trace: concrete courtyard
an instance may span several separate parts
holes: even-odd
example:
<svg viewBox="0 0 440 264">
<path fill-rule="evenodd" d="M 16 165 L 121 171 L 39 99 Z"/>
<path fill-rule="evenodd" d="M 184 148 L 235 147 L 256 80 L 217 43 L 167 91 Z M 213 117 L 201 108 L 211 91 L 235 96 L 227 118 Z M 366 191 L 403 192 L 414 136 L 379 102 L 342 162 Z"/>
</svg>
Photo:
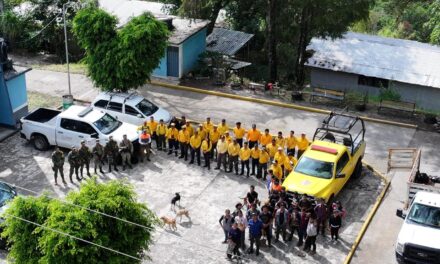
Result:
<svg viewBox="0 0 440 264">
<path fill-rule="evenodd" d="M 180 191 L 182 195 L 182 205 L 190 210 L 192 218 L 191 223 L 184 219 L 177 232 L 159 231 L 154 238 L 156 242 L 152 249 L 151 254 L 154 263 L 225 263 L 225 246 L 221 245 L 222 233 L 217 221 L 226 208 L 232 208 L 239 198 L 244 196 L 250 184 L 255 184 L 260 195 L 265 195 L 263 183 L 252 178 L 248 179 L 215 171 L 207 171 L 195 166 L 189 166 L 177 159 L 161 154 L 154 156 L 152 164 L 136 166 L 134 170 L 118 174 L 108 174 L 100 179 L 128 178 L 136 187 L 141 201 L 145 202 L 159 215 L 172 215 L 168 204 L 174 192 Z M 293 129 L 298 133 L 304 132 L 311 136 L 324 116 L 319 114 L 195 93 L 179 91 L 161 87 L 147 85 L 138 91 L 152 101 L 165 108 L 177 116 L 185 115 L 191 119 L 203 120 L 209 115 L 217 124 L 221 118 L 226 118 L 230 125 L 240 120 L 246 128 L 255 122 L 260 129 L 269 128 L 272 132 L 281 131 L 285 133 Z M 332 244 L 325 239 L 318 239 L 318 255 L 304 257 L 298 256 L 298 249 L 291 244 L 278 243 L 272 250 L 263 249 L 263 254 L 258 258 L 247 256 L 249 262 L 286 263 L 341 263 L 344 259 L 382 185 L 378 178 L 364 171 L 365 176 L 357 181 L 351 181 L 339 197 L 347 209 L 348 214 L 342 235 L 342 243 Z M 47 189 L 60 198 L 69 190 L 79 186 L 55 187 L 49 160 L 50 151 L 44 152 L 37 151 L 16 135 L 0 145 L 0 179 L 39 192 Z M 440 142 L 440 135 L 418 130 L 367 122 L 366 129 L 367 150 L 364 159 L 380 171 L 385 172 L 388 147 L 422 147 L 422 170 L 434 174 L 440 169 L 440 157 L 434 149 Z M 360 246 L 352 263 L 394 263 L 393 246 L 401 221 L 394 218 L 395 209 L 400 207 L 405 195 L 405 179 L 395 176 L 385 200 Z M 34 70 L 27 74 L 28 89 L 55 96 L 61 96 L 67 92 L 66 75 L 63 73 Z M 72 90 L 75 98 L 92 100 L 98 92 L 87 78 L 81 75 L 72 75 Z M 387 240 L 377 243 L 378 236 L 383 231 Z M 390 225 L 384 223 L 395 223 Z"/>
</svg>

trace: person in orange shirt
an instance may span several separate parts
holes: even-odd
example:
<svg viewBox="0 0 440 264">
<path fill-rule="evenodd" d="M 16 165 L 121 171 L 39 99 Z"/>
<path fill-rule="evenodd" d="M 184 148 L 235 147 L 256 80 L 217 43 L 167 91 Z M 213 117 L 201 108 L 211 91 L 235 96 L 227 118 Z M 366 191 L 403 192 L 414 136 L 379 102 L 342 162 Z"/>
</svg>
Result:
<svg viewBox="0 0 440 264">
<path fill-rule="evenodd" d="M 269 129 L 265 129 L 265 133 L 262 135 L 261 135 L 260 139 L 260 143 L 262 146 L 266 146 L 271 143 L 271 142 L 273 138 L 271 134 L 269 133 Z"/>
<path fill-rule="evenodd" d="M 300 158 L 305 151 L 309 145 L 309 141 L 306 137 L 306 134 L 304 133 L 302 133 L 300 138 L 298 140 L 297 138 L 298 154 L 297 159 L 301 159 Z"/>
<path fill-rule="evenodd" d="M 286 141 L 284 137 L 283 136 L 281 130 L 280 132 L 279 130 L 278 135 L 276 138 L 276 143 L 278 146 L 283 148 L 284 149 Z"/>
<path fill-rule="evenodd" d="M 249 142 L 249 148 L 253 148 L 256 143 L 258 146 L 258 142 L 261 136 L 261 132 L 257 129 L 255 124 L 253 124 L 251 129 L 247 132 L 247 138 Z"/>
<path fill-rule="evenodd" d="M 255 147 L 251 149 L 252 167 L 252 171 L 251 175 L 255 175 L 255 171 L 256 167 L 258 170 L 259 159 L 261 151 L 256 143 L 254 146 Z"/>
<path fill-rule="evenodd" d="M 236 138 L 237 142 L 240 146 L 241 147 L 243 147 L 243 139 L 246 132 L 244 128 L 241 127 L 241 122 L 237 122 L 236 125 L 236 126 L 233 130 L 235 138 Z"/>
<path fill-rule="evenodd" d="M 286 138 L 286 142 L 287 154 L 295 156 L 295 148 L 297 145 L 297 139 L 294 134 L 294 130 L 290 131 L 290 136 Z"/>
</svg>

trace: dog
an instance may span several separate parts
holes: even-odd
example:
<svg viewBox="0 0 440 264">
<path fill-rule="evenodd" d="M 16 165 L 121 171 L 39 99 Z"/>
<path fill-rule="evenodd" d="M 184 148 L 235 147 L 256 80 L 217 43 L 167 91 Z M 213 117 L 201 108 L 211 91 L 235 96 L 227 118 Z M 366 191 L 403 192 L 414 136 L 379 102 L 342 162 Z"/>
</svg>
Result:
<svg viewBox="0 0 440 264">
<path fill-rule="evenodd" d="M 171 208 L 174 212 L 175 210 L 175 206 L 178 201 L 178 205 L 180 208 L 180 201 L 181 197 L 179 193 L 175 193 L 175 196 L 172 198 L 171 203 Z"/>
<path fill-rule="evenodd" d="M 177 218 L 171 218 L 164 216 L 163 216 L 159 218 L 163 221 L 164 225 L 167 225 L 170 229 L 171 230 L 177 231 L 175 230 L 177 230 L 176 219 Z"/>
<path fill-rule="evenodd" d="M 191 222 L 191 219 L 189 215 L 189 210 L 185 209 L 179 209 L 181 210 L 177 211 L 176 215 L 176 219 L 178 217 L 180 218 L 179 222 L 181 222 L 182 218 L 182 216 L 186 216 L 186 218 L 188 218 Z"/>
</svg>

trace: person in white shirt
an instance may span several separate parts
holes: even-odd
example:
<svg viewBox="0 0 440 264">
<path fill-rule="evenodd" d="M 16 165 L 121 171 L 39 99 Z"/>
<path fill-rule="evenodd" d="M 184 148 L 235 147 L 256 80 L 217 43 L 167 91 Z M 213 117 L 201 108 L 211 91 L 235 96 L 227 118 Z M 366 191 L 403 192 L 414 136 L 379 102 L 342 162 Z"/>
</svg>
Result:
<svg viewBox="0 0 440 264">
<path fill-rule="evenodd" d="M 316 252 L 316 237 L 318 232 L 317 227 L 317 222 L 316 218 L 311 216 L 308 223 L 306 231 L 307 235 L 304 247 L 304 251 L 309 252 L 310 252 L 310 248 L 312 250 L 310 254 L 315 254 Z"/>
<path fill-rule="evenodd" d="M 238 228 L 242 231 L 241 236 L 241 248 L 244 250 L 246 246 L 245 245 L 245 232 L 248 226 L 248 223 L 246 218 L 243 214 L 241 210 L 240 210 L 235 217 L 234 222 L 238 224 Z"/>
</svg>

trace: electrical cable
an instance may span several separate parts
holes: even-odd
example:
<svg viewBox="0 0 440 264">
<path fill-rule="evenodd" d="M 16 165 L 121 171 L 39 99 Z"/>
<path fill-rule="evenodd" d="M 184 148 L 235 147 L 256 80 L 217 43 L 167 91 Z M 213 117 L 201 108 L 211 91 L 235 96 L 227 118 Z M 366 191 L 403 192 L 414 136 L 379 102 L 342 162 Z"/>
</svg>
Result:
<svg viewBox="0 0 440 264">
<path fill-rule="evenodd" d="M 59 14 L 58 14 L 36 34 L 33 36 L 27 39 L 22 41 L 16 42 L 13 44 L 21 44 L 29 41 L 33 39 L 42 33 L 49 25 L 53 23 L 53 21 L 61 15 Z"/>
<path fill-rule="evenodd" d="M 103 246 L 87 240 L 80 238 L 77 237 L 59 230 L 48 227 L 29 220 L 16 216 L 5 213 L 1 215 L 14 218 L 37 226 L 62 235 L 87 243 L 112 252 L 133 259 L 140 261 L 142 261 L 142 259 L 113 249 L 108 247 Z"/>
</svg>

